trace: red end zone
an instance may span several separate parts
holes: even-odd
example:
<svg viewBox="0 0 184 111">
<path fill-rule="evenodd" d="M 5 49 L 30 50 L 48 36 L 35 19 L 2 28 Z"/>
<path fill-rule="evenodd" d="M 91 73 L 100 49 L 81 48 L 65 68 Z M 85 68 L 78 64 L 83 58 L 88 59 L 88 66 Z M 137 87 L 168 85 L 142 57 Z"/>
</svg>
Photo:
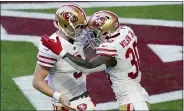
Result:
<svg viewBox="0 0 184 111">
<path fill-rule="evenodd" d="M 183 90 L 182 84 L 183 74 L 182 76 L 183 70 L 183 60 L 181 61 L 163 63 L 161 60 L 147 45 L 148 44 L 174 45 L 184 46 L 183 45 L 183 28 L 166 27 L 156 26 L 137 25 L 123 24 L 130 26 L 134 31 L 138 38 L 138 45 L 140 56 L 142 75 L 142 84 L 148 92 L 150 95 L 179 90 Z M 50 35 L 51 34 L 56 30 L 53 25 L 51 20 L 31 19 L 26 18 L 8 17 L 1 17 L 1 23 L 2 25 L 6 30 L 8 34 L 27 35 L 35 35 L 40 36 L 46 34 Z M 110 86 L 109 82 L 106 77 L 105 73 L 96 73 L 88 76 L 87 81 L 88 85 L 88 89 L 91 94 L 92 97 L 96 103 L 106 102 L 110 101 L 115 100 L 114 95 Z"/>
</svg>

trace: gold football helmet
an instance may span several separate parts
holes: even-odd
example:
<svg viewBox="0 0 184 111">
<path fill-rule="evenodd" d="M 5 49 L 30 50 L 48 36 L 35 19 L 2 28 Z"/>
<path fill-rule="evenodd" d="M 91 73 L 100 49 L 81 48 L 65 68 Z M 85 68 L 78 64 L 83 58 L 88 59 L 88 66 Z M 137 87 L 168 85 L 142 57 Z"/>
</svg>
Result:
<svg viewBox="0 0 184 111">
<path fill-rule="evenodd" d="M 82 32 L 82 30 L 81 29 L 86 26 L 87 21 L 86 19 L 86 15 L 83 9 L 76 5 L 70 4 L 66 4 L 68 5 L 64 5 L 58 9 L 57 10 L 55 15 L 54 26 L 60 30 L 62 30 L 66 35 L 67 36 L 75 40 L 75 38 L 76 36 L 81 34 Z"/>
<path fill-rule="evenodd" d="M 99 11 L 93 14 L 89 20 L 88 21 L 88 27 L 90 31 L 93 31 L 93 33 L 96 38 L 95 42 L 96 41 L 97 42 L 98 40 L 96 39 L 100 39 L 99 43 L 100 42 L 103 41 L 108 37 L 112 36 L 114 32 L 115 34 L 116 32 L 119 27 L 119 23 L 118 16 L 115 14 L 113 12 L 104 10 L 105 11 Z"/>
</svg>

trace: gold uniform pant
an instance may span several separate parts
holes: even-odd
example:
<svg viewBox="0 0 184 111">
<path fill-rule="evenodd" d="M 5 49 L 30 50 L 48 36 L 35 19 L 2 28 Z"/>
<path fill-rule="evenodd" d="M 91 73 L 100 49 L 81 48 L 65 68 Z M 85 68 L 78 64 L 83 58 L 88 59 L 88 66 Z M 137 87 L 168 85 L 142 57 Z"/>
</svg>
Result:
<svg viewBox="0 0 184 111">
<path fill-rule="evenodd" d="M 140 111 L 141 110 L 145 111 L 149 111 L 149 103 L 143 101 L 141 102 L 137 102 L 128 104 L 122 105 L 119 107 L 119 111 Z"/>
</svg>

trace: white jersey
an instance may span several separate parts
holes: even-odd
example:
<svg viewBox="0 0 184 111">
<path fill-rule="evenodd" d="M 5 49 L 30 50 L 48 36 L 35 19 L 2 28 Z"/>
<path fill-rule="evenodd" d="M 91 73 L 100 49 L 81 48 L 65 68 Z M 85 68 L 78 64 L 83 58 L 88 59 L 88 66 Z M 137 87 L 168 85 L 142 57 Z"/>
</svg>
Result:
<svg viewBox="0 0 184 111">
<path fill-rule="evenodd" d="M 37 56 L 38 60 L 37 63 L 43 66 L 49 67 L 52 69 L 50 69 L 48 77 L 47 76 L 49 86 L 55 91 L 59 92 L 64 95 L 69 99 L 78 96 L 86 91 L 86 75 L 79 71 L 74 68 L 63 59 L 60 57 L 59 57 L 50 50 L 41 44 L 40 44 L 39 48 L 39 52 Z M 78 45 L 72 44 L 66 40 L 64 38 L 60 37 L 60 41 L 63 47 L 67 52 L 71 54 L 82 58 L 85 59 L 85 57 L 83 51 L 83 47 Z M 57 35 L 58 36 L 55 32 L 50 38 L 54 40 L 56 40 Z"/>
<path fill-rule="evenodd" d="M 140 83 L 141 78 L 141 74 L 139 64 L 139 56 L 137 48 L 137 38 L 131 28 L 126 26 L 121 26 L 118 30 L 118 34 L 101 44 L 97 49 L 97 55 L 108 56 L 115 57 L 117 61 L 117 65 L 114 67 L 106 69 L 106 71 L 108 74 L 112 83 L 112 88 L 116 96 L 117 101 L 120 105 L 125 104 L 131 103 L 137 101 L 148 101 L 148 95 L 146 91 L 142 87 Z"/>
</svg>

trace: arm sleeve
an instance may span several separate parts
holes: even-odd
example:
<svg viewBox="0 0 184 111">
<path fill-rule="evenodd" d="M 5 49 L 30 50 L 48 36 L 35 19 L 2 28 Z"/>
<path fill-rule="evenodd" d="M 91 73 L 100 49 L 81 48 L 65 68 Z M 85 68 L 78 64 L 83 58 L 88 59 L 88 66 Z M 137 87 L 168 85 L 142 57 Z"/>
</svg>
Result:
<svg viewBox="0 0 184 111">
<path fill-rule="evenodd" d="M 113 44 L 111 44 L 105 43 L 107 44 L 102 44 L 97 48 L 96 49 L 97 51 L 96 52 L 98 56 L 90 60 L 89 62 L 80 58 L 78 58 L 68 53 L 64 56 L 64 60 L 66 61 L 75 68 L 83 72 L 88 73 L 97 72 L 105 70 L 107 67 L 111 67 L 116 66 L 117 62 L 115 58 L 113 58 L 117 56 L 117 52 L 115 48 L 114 46 L 113 48 Z"/>
<path fill-rule="evenodd" d="M 102 71 L 106 69 L 106 67 L 105 63 L 104 58 L 99 56 L 100 57 L 96 57 L 90 60 L 89 62 L 80 58 L 74 56 L 68 53 L 67 53 L 64 58 L 64 60 L 70 64 L 70 65 L 79 70 L 86 73 L 90 73 Z"/>
<path fill-rule="evenodd" d="M 56 55 L 51 51 L 47 48 L 41 44 L 40 43 L 39 50 L 39 51 L 37 55 L 37 63 L 43 66 L 50 67 L 54 67 L 55 63 L 56 65 L 57 59 L 57 55 Z"/>
</svg>

